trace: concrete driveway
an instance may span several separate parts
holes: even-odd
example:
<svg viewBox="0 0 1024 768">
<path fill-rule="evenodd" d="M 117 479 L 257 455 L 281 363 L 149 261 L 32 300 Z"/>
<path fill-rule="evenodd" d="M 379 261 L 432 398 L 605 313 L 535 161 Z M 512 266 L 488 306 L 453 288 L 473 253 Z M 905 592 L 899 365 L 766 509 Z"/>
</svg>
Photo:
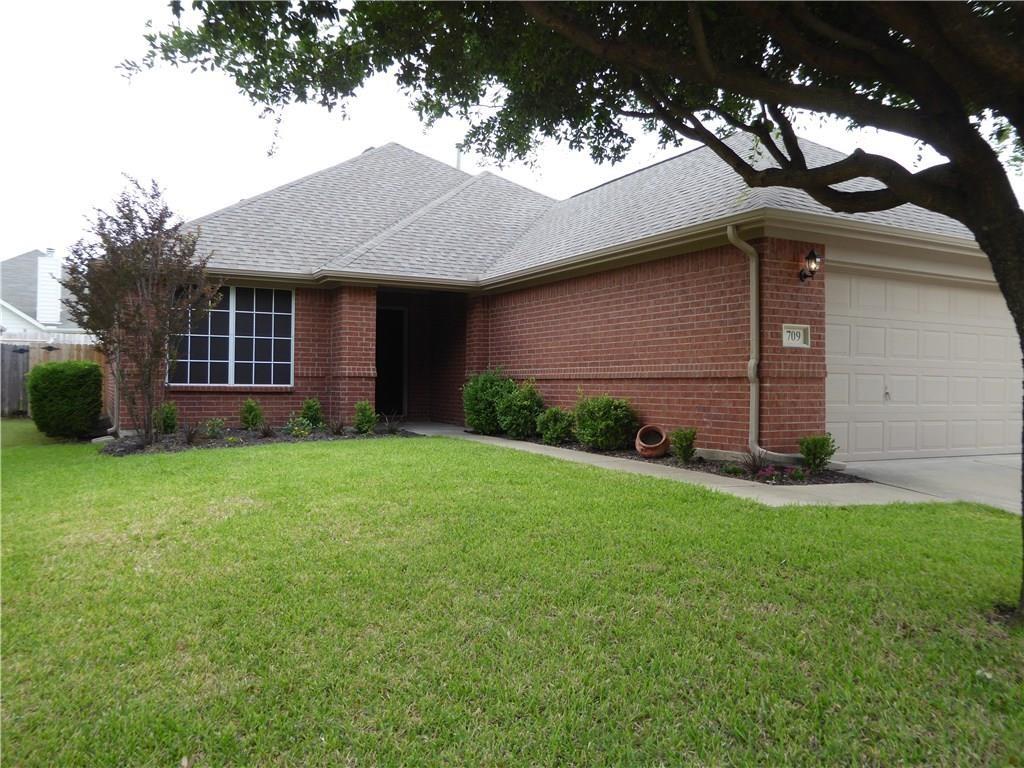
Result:
<svg viewBox="0 0 1024 768">
<path fill-rule="evenodd" d="M 847 471 L 879 483 L 924 493 L 945 500 L 962 500 L 978 502 L 1008 510 L 1017 514 L 1021 514 L 1021 454 L 947 458 L 887 460 L 847 462 Z"/>
</svg>

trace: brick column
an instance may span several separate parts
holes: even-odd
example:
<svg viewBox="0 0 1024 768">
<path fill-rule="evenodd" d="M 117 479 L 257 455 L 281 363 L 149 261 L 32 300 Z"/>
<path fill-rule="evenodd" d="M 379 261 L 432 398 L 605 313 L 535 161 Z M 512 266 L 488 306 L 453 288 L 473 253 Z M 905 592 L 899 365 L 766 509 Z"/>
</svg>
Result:
<svg viewBox="0 0 1024 768">
<path fill-rule="evenodd" d="M 483 371 L 489 366 L 489 299 L 484 296 L 473 296 L 468 299 L 466 307 L 465 338 L 466 349 L 465 358 L 465 374 L 467 378 Z"/>
<path fill-rule="evenodd" d="M 331 316 L 331 335 L 332 355 L 329 409 L 332 419 L 340 419 L 350 424 L 353 418 L 355 403 L 364 399 L 374 405 L 376 372 L 375 364 L 376 350 L 376 288 L 343 286 L 335 292 Z"/>
<path fill-rule="evenodd" d="M 824 256 L 824 245 L 768 238 L 754 243 L 761 257 L 761 284 L 760 443 L 766 449 L 783 452 L 796 452 L 800 437 L 825 432 L 825 267 L 813 279 L 801 282 L 798 275 L 807 253 L 812 249 Z M 781 327 L 784 323 L 810 325 L 811 348 L 782 348 Z"/>
</svg>

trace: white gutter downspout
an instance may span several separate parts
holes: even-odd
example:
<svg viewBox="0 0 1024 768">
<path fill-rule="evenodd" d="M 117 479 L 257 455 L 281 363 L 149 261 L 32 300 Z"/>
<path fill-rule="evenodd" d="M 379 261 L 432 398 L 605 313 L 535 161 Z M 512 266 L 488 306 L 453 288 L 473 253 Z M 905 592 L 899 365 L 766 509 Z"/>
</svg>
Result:
<svg viewBox="0 0 1024 768">
<path fill-rule="evenodd" d="M 751 453 L 763 456 L 767 459 L 779 463 L 796 463 L 800 457 L 792 454 L 783 454 L 767 451 L 760 446 L 759 435 L 760 410 L 759 405 L 759 349 L 760 345 L 759 258 L 757 251 L 750 244 L 739 237 L 734 225 L 728 225 L 726 231 L 728 241 L 748 257 L 750 293 L 749 299 L 750 313 L 749 329 L 750 349 L 747 365 L 747 377 L 749 384 L 749 399 L 748 448 Z"/>
</svg>

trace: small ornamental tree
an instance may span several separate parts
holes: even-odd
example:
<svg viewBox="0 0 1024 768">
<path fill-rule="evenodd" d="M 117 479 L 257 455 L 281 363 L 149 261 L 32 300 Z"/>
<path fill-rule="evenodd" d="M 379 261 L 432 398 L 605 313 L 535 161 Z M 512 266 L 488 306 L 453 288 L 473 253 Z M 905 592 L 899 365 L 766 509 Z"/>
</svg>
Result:
<svg viewBox="0 0 1024 768">
<path fill-rule="evenodd" d="M 182 224 L 168 208 L 155 181 L 147 188 L 134 179 L 115 201 L 111 212 L 97 209 L 89 228 L 89 235 L 71 247 L 64 286 L 69 295 L 64 301 L 72 320 L 96 337 L 98 349 L 106 356 L 133 425 L 151 443 L 155 437 L 153 413 L 162 398 L 165 370 L 175 363 L 176 345 L 170 342 L 188 331 L 190 320 L 202 317 L 218 297 L 219 286 L 211 283 L 206 271 L 207 257 L 196 256 L 196 235 L 182 231 Z"/>
</svg>

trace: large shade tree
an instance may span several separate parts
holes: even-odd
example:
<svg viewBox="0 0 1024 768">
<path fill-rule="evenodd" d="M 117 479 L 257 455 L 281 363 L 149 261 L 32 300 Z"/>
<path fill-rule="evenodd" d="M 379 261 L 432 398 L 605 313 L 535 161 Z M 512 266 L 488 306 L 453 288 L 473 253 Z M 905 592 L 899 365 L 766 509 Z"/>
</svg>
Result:
<svg viewBox="0 0 1024 768">
<path fill-rule="evenodd" d="M 634 140 L 630 120 L 670 143 L 689 138 L 706 144 L 752 187 L 783 186 L 798 188 L 838 212 L 879 211 L 910 202 L 963 222 L 987 256 L 1020 334 L 1024 337 L 1024 215 L 1009 182 L 1008 166 L 1021 161 L 1024 130 L 1024 3 L 543 3 L 264 3 L 194 2 L 189 11 L 173 2 L 174 24 L 150 36 L 149 64 L 166 61 L 223 70 L 256 102 L 276 108 L 295 102 L 314 101 L 328 108 L 342 106 L 373 73 L 392 71 L 425 121 L 455 114 L 470 121 L 465 145 L 500 160 L 525 157 L 543 137 L 565 141 L 601 160 L 621 160 Z M 945 158 L 925 170 L 910 170 L 886 156 L 858 150 L 841 160 L 817 168 L 806 162 L 793 123 L 807 113 L 908 135 Z M 776 167 L 757 167 L 722 140 L 730 130 L 754 135 Z M 851 190 L 842 183 L 866 178 L 876 183 Z M 1017 613 L 1024 616 L 1024 577 Z"/>
</svg>

